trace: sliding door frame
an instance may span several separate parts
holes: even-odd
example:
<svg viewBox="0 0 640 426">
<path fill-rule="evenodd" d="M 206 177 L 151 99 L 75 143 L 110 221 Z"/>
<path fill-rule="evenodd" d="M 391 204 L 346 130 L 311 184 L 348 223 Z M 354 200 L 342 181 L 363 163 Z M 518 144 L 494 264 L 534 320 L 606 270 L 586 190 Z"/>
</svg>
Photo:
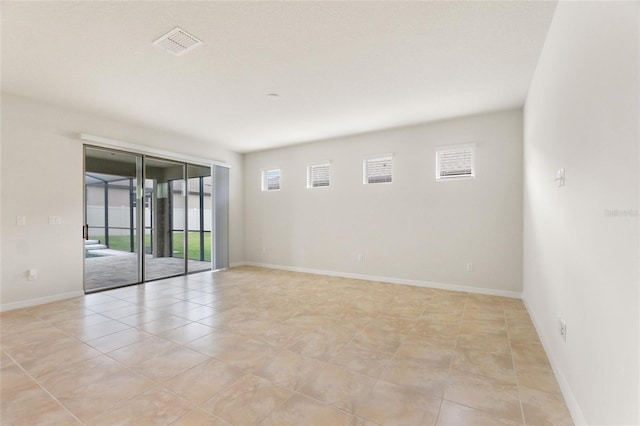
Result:
<svg viewBox="0 0 640 426">
<path fill-rule="evenodd" d="M 118 287 L 141 284 L 149 281 L 146 277 L 145 246 L 145 206 L 146 158 L 152 158 L 177 162 L 183 165 L 184 204 L 183 241 L 184 273 L 177 276 L 205 271 L 198 271 L 190 272 L 188 266 L 189 257 L 188 252 L 188 165 L 208 167 L 212 178 L 211 211 L 211 218 L 212 230 L 210 234 L 211 252 L 210 266 L 212 270 L 226 269 L 228 265 L 228 206 L 229 193 L 228 170 L 224 170 L 222 174 L 226 189 L 222 192 L 217 190 L 216 170 L 226 169 L 230 169 L 230 165 L 223 162 L 178 154 L 113 140 L 85 134 L 81 134 L 80 139 L 84 140 L 83 149 L 83 199 L 84 223 L 87 224 L 86 163 L 86 148 L 92 148 L 118 152 L 136 156 L 136 193 L 134 197 L 137 206 L 136 210 L 137 244 L 138 282 Z M 94 290 L 88 290 L 84 289 L 86 269 L 83 260 L 83 287 L 85 294 L 111 289 L 116 287 L 102 288 Z M 220 207 L 217 201 L 221 195 L 225 205 Z M 223 238 L 225 247 L 221 248 L 218 237 Z M 223 229 L 218 229 L 218 222 L 223 225 Z M 131 230 L 135 226 L 130 222 Z M 219 208 L 224 214 L 218 213 Z M 202 187 L 201 189 L 200 198 L 202 198 Z M 200 208 L 204 207 L 200 201 Z"/>
</svg>

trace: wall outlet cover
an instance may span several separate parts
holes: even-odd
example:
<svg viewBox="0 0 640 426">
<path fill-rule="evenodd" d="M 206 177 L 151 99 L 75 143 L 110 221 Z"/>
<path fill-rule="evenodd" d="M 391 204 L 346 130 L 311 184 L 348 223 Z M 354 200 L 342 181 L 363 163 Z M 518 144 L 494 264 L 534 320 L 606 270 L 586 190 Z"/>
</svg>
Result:
<svg viewBox="0 0 640 426">
<path fill-rule="evenodd" d="M 38 271 L 35 269 L 29 269 L 27 272 L 27 278 L 29 281 L 33 281 L 37 280 L 38 275 Z"/>
<path fill-rule="evenodd" d="M 558 317 L 558 330 L 560 335 L 566 343 L 566 323 L 562 317 Z"/>
</svg>

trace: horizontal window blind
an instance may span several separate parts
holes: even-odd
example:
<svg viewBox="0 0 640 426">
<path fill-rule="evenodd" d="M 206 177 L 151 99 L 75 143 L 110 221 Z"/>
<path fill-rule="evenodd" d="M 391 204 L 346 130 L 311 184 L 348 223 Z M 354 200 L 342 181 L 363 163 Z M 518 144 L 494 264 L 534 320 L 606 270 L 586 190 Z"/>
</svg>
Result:
<svg viewBox="0 0 640 426">
<path fill-rule="evenodd" d="M 330 167 L 331 167 L 330 163 L 323 163 L 319 164 L 309 165 L 307 169 L 307 188 L 330 187 Z"/>
<path fill-rule="evenodd" d="M 272 169 L 270 170 L 264 170 L 262 173 L 262 191 L 269 191 L 280 190 L 280 169 Z"/>
<path fill-rule="evenodd" d="M 392 155 L 364 160 L 364 184 L 381 183 L 388 183 L 392 182 Z"/>
<path fill-rule="evenodd" d="M 464 147 L 449 149 L 444 149 L 436 151 L 436 179 L 438 180 L 465 177 L 475 177 L 474 164 L 474 147 Z"/>
</svg>

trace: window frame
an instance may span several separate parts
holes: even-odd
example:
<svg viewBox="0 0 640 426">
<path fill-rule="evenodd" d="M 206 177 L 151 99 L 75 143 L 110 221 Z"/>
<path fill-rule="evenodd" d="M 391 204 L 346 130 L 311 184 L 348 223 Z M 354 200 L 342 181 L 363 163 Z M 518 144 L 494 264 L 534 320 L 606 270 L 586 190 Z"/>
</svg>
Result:
<svg viewBox="0 0 640 426">
<path fill-rule="evenodd" d="M 260 182 L 262 192 L 267 192 L 280 191 L 282 187 L 282 172 L 281 168 L 270 168 L 268 169 L 262 169 L 261 172 L 261 184 Z M 269 189 L 267 174 L 274 171 L 278 171 L 278 188 Z"/>
<path fill-rule="evenodd" d="M 385 154 L 367 157 L 363 161 L 363 184 L 367 185 L 374 184 L 389 184 L 393 183 L 393 166 L 395 154 L 389 153 Z M 388 181 L 370 182 L 368 173 L 369 167 L 369 163 L 376 160 L 389 160 L 391 167 L 390 175 L 390 180 Z"/>
<path fill-rule="evenodd" d="M 307 189 L 330 188 L 331 186 L 331 168 L 332 164 L 331 161 L 318 161 L 320 162 L 307 163 L 307 176 L 306 185 Z M 328 185 L 313 185 L 314 182 L 312 181 L 313 169 L 317 167 L 328 166 Z"/>
<path fill-rule="evenodd" d="M 477 143 L 469 143 L 465 144 L 460 144 L 435 147 L 435 178 L 437 182 L 452 181 L 467 180 L 476 178 L 476 151 Z M 441 160 L 440 153 L 460 151 L 462 150 L 471 150 L 471 173 L 467 174 L 459 175 L 441 176 Z"/>
</svg>

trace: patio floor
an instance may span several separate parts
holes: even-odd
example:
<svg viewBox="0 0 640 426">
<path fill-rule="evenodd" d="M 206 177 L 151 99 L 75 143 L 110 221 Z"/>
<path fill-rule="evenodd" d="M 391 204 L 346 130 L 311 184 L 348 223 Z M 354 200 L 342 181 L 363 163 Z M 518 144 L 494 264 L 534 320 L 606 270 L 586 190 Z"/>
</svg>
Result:
<svg viewBox="0 0 640 426">
<path fill-rule="evenodd" d="M 137 255 L 132 252 L 115 256 L 91 257 L 85 259 L 85 292 L 104 288 L 111 288 L 124 285 L 137 283 Z M 151 256 L 146 256 L 146 281 L 184 274 L 184 259 L 175 257 L 155 258 Z M 188 260 L 188 272 L 195 272 L 211 270 L 211 262 L 204 261 Z"/>
</svg>

